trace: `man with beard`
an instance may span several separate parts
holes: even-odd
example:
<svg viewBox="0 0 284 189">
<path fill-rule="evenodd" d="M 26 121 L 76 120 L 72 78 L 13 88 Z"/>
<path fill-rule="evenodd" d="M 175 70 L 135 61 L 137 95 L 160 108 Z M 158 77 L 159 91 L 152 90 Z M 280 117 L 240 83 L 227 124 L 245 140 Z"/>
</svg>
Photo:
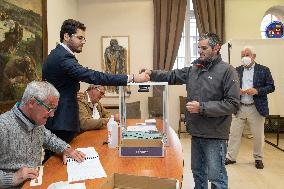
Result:
<svg viewBox="0 0 284 189">
<path fill-rule="evenodd" d="M 222 61 L 220 53 L 221 43 L 218 36 L 212 33 L 207 33 L 199 37 L 198 46 L 200 57 L 192 63 L 192 67 L 186 67 L 182 69 L 176 69 L 171 71 L 151 70 L 144 69 L 140 71 L 149 74 L 151 81 L 166 82 L 170 84 L 186 84 L 187 93 L 186 114 L 186 121 L 187 131 L 192 135 L 191 144 L 191 165 L 196 189 L 203 189 L 208 188 L 208 179 L 211 183 L 211 188 L 220 189 L 228 189 L 228 178 L 225 166 L 225 160 L 227 145 L 226 145 L 229 135 L 230 126 L 233 113 L 238 112 L 240 97 L 238 76 L 235 69 L 230 65 Z"/>
<path fill-rule="evenodd" d="M 50 131 L 66 142 L 69 143 L 80 130 L 79 121 L 79 115 L 76 95 L 80 88 L 80 81 L 92 84 L 114 86 L 125 85 L 129 82 L 144 82 L 149 80 L 148 75 L 144 73 L 135 75 L 127 75 L 119 74 L 115 75 L 96 71 L 81 66 L 75 56 L 75 53 L 81 53 L 83 47 L 86 42 L 85 33 L 86 28 L 84 24 L 78 21 L 72 19 L 68 19 L 63 22 L 60 33 L 60 43 L 56 48 L 51 51 L 42 67 L 42 78 L 47 81 L 53 84 L 60 94 L 58 109 L 53 117 L 48 120 L 46 126 Z M 44 162 L 54 153 L 46 150 Z"/>
</svg>

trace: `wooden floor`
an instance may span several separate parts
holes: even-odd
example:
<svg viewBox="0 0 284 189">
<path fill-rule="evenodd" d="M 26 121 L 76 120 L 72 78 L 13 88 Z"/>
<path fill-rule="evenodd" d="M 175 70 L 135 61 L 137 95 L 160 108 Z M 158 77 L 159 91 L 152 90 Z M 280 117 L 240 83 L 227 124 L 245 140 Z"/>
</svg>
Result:
<svg viewBox="0 0 284 189">
<path fill-rule="evenodd" d="M 259 170 L 254 167 L 254 160 L 252 154 L 252 139 L 248 139 L 242 136 L 242 141 L 240 151 L 238 156 L 237 163 L 232 165 L 228 165 L 227 168 L 229 180 L 229 189 L 284 189 L 284 152 L 277 149 L 268 144 L 265 144 L 264 151 L 264 170 Z M 181 142 L 182 142 L 185 161 L 184 164 L 184 172 L 183 185 L 182 189 L 194 189 L 194 183 L 190 167 L 190 136 L 184 133 L 181 137 Z"/>
</svg>

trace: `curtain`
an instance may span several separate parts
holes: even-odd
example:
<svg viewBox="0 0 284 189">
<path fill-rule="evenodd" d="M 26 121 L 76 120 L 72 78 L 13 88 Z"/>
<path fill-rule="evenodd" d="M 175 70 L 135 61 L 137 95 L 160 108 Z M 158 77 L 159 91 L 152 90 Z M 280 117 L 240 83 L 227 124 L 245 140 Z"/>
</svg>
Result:
<svg viewBox="0 0 284 189">
<path fill-rule="evenodd" d="M 224 31 L 224 0 L 192 0 L 194 12 L 196 18 L 198 30 L 200 35 L 204 33 L 209 32 L 215 33 L 219 36 L 221 40 L 225 40 Z"/>
<path fill-rule="evenodd" d="M 186 9 L 187 0 L 153 0 L 154 8 L 154 43 L 153 64 L 153 68 L 156 69 L 167 70 L 171 70 L 175 61 L 178 50 L 181 37 L 183 29 Z"/>
</svg>

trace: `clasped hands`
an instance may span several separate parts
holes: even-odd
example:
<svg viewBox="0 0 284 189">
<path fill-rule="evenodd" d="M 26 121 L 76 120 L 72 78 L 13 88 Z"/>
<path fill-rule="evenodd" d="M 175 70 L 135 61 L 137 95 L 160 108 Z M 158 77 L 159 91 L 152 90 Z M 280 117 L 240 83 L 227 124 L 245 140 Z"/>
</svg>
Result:
<svg viewBox="0 0 284 189">
<path fill-rule="evenodd" d="M 240 95 L 248 94 L 249 95 L 254 95 L 258 94 L 258 91 L 254 88 L 250 88 L 245 90 L 244 89 L 240 89 Z"/>
</svg>

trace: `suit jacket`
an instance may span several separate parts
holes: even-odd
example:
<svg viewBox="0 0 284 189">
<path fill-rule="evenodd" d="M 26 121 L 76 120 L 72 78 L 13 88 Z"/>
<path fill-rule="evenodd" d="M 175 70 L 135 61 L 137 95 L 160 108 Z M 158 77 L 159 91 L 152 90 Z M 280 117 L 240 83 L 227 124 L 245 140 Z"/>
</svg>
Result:
<svg viewBox="0 0 284 189">
<path fill-rule="evenodd" d="M 268 67 L 255 63 L 253 79 L 253 86 L 258 92 L 258 94 L 253 96 L 254 102 L 257 110 L 261 115 L 265 117 L 269 115 L 268 100 L 267 95 L 275 90 L 274 81 L 272 77 L 271 73 Z M 243 66 L 240 66 L 235 69 L 239 72 L 238 73 L 240 78 L 240 89 L 242 86 L 242 80 L 244 68 Z"/>
<path fill-rule="evenodd" d="M 42 69 L 42 79 L 47 81 L 53 84 L 60 94 L 59 104 L 53 118 L 49 118 L 45 127 L 49 129 L 78 132 L 80 131 L 79 122 L 79 116 L 78 105 L 76 95 L 80 88 L 80 81 L 92 84 L 109 85 L 117 86 L 118 85 L 127 85 L 127 75 L 118 74 L 116 75 L 109 74 L 96 71 L 86 68 L 80 65 L 74 55 L 69 52 L 61 45 L 57 45 L 57 47 L 51 51 L 44 63 Z"/>
<path fill-rule="evenodd" d="M 100 116 L 101 117 L 100 119 L 95 119 L 92 117 L 93 111 L 93 107 L 92 103 L 88 102 L 86 97 L 81 99 L 78 99 L 79 111 L 79 115 L 80 125 L 81 131 L 84 131 L 98 129 L 102 128 L 103 126 L 102 118 L 109 118 L 110 116 L 110 112 L 105 109 L 99 101 L 97 106 L 96 106 Z"/>
</svg>

